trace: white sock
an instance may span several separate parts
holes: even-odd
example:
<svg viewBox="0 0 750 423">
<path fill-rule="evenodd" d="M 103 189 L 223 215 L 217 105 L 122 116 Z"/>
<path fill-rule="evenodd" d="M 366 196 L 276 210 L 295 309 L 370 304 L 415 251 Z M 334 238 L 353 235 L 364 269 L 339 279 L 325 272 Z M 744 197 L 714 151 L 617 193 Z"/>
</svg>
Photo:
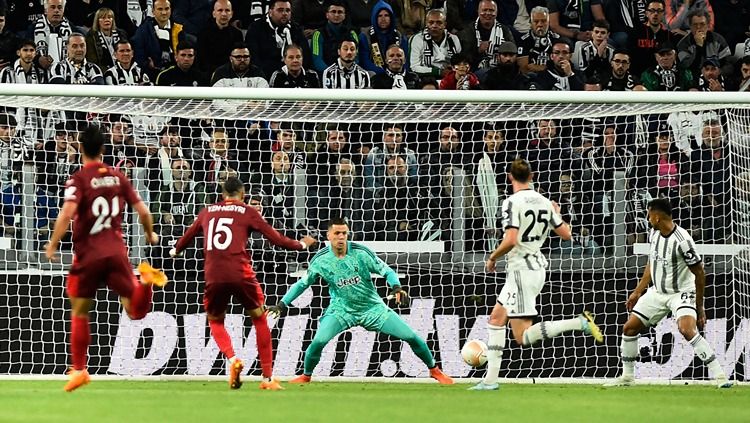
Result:
<svg viewBox="0 0 750 423">
<path fill-rule="evenodd" d="M 623 369 L 623 376 L 628 377 L 633 377 L 635 364 L 638 358 L 638 336 L 629 336 L 623 335 L 620 346 Z"/>
<path fill-rule="evenodd" d="M 696 336 L 688 342 L 693 346 L 696 355 L 701 359 L 708 368 L 712 377 L 716 378 L 721 377 L 726 377 L 724 372 L 715 356 L 714 352 L 706 340 L 700 334 L 696 334 Z"/>
<path fill-rule="evenodd" d="M 487 352 L 488 368 L 483 382 L 486 384 L 492 384 L 497 382 L 500 368 L 503 351 L 506 340 L 506 326 L 497 326 L 489 324 L 488 327 L 488 348 Z"/>
<path fill-rule="evenodd" d="M 576 318 L 564 320 L 548 322 L 542 322 L 535 324 L 524 332 L 524 346 L 528 346 L 533 345 L 540 341 L 556 337 L 565 332 L 580 330 L 582 330 L 582 324 L 581 319 L 576 317 Z"/>
</svg>

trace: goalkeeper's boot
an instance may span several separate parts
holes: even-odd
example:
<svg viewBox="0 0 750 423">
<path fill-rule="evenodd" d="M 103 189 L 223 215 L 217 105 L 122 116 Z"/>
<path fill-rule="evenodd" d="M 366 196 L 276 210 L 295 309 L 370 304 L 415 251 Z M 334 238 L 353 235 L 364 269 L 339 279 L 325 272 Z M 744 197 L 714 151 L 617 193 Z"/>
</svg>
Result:
<svg viewBox="0 0 750 423">
<path fill-rule="evenodd" d="M 263 380 L 260 384 L 259 388 L 262 390 L 271 390 L 276 391 L 285 389 L 280 383 L 277 379 L 272 378 L 267 380 Z"/>
<path fill-rule="evenodd" d="M 630 386 L 634 385 L 634 376 L 629 376 L 623 375 L 603 384 L 603 387 L 615 387 Z"/>
<path fill-rule="evenodd" d="M 730 388 L 733 386 L 733 382 L 728 379 L 725 374 L 721 374 L 715 379 L 716 385 L 717 383 L 717 388 L 722 389 Z"/>
<path fill-rule="evenodd" d="M 597 343 L 603 343 L 603 336 L 601 331 L 597 324 L 594 321 L 594 316 L 588 311 L 584 311 L 579 317 L 581 320 L 582 330 L 585 334 L 590 335 L 594 338 Z"/>
<path fill-rule="evenodd" d="M 499 388 L 499 383 L 495 382 L 496 383 L 487 384 L 483 382 L 485 381 L 481 381 L 476 385 L 469 388 L 468 389 L 468 390 L 477 391 L 487 391 L 498 390 Z"/>
<path fill-rule="evenodd" d="M 302 374 L 288 381 L 290 382 L 287 383 L 296 384 L 306 384 L 311 382 L 311 376 L 306 375 Z"/>
<path fill-rule="evenodd" d="M 68 372 L 69 380 L 64 387 L 64 391 L 70 392 L 90 382 L 90 375 L 86 369 L 80 370 L 76 370 L 72 369 Z"/>
<path fill-rule="evenodd" d="M 241 375 L 244 368 L 244 363 L 241 359 L 235 358 L 230 364 L 230 374 L 229 383 L 230 389 L 238 389 L 242 386 Z"/>
<path fill-rule="evenodd" d="M 163 271 L 159 269 L 156 269 L 149 264 L 148 262 L 144 261 L 139 264 L 138 268 L 141 278 L 142 283 L 147 284 L 154 285 L 160 287 L 164 287 L 168 281 L 167 277 Z"/>
<path fill-rule="evenodd" d="M 434 368 L 430 369 L 430 376 L 435 379 L 440 383 L 438 384 L 450 385 L 454 384 L 453 379 L 447 375 L 443 373 L 439 367 L 435 366 Z"/>
</svg>

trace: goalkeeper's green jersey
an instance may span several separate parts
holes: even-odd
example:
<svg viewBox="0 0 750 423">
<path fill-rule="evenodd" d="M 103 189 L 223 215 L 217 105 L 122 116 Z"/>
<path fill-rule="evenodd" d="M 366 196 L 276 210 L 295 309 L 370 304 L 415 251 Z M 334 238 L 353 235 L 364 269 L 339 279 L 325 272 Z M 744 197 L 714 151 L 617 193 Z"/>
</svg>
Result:
<svg viewBox="0 0 750 423">
<path fill-rule="evenodd" d="M 329 309 L 351 313 L 358 313 L 366 311 L 376 306 L 380 307 L 384 306 L 384 302 L 377 292 L 372 280 L 371 273 L 375 273 L 385 277 L 388 284 L 392 287 L 401 285 L 394 270 L 365 246 L 348 241 L 346 255 L 342 258 L 336 257 L 331 248 L 327 246 L 319 251 L 310 262 L 307 275 L 294 284 L 281 300 L 285 304 L 289 305 L 310 286 L 321 280 L 327 285 L 331 299 Z"/>
</svg>

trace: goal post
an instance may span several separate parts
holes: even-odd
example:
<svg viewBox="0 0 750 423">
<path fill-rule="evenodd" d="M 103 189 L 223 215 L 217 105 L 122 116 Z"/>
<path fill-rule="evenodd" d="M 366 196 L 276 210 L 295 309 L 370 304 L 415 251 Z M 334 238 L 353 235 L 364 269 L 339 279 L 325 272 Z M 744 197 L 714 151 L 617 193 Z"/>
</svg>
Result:
<svg viewBox="0 0 750 423">
<path fill-rule="evenodd" d="M 509 338 L 500 376 L 507 379 L 573 380 L 618 376 L 621 328 L 627 317 L 624 303 L 647 261 L 645 204 L 654 197 L 670 198 L 677 221 L 695 237 L 707 271 L 706 306 L 708 321 L 704 332 L 728 376 L 741 382 L 750 379 L 750 99 L 739 93 L 406 91 L 121 87 L 1 84 L 0 89 L 0 181 L 2 188 L 0 255 L 0 344 L 0 377 L 62 375 L 67 367 L 68 306 L 65 300 L 65 272 L 73 259 L 69 239 L 61 245 L 62 262 L 48 263 L 42 252 L 61 203 L 61 185 L 78 167 L 77 135 L 88 125 L 99 125 L 108 136 L 104 160 L 126 173 L 153 213 L 162 244 L 148 248 L 134 212 L 125 215 L 124 234 L 134 264 L 145 258 L 164 268 L 173 282 L 154 295 L 153 311 L 140 322 L 126 318 L 114 293 L 100 289 L 93 314 L 89 369 L 95 375 L 178 378 L 213 377 L 225 372 L 217 346 L 209 337 L 202 305 L 202 250 L 193 246 L 178 260 L 166 254 L 203 205 L 218 200 L 221 180 L 236 174 L 246 183 L 247 201 L 259 207 L 268 221 L 291 238 L 311 234 L 325 241 L 327 220 L 341 214 L 349 220 L 353 240 L 368 246 L 396 270 L 413 299 L 410 307 L 396 310 L 427 342 L 445 372 L 460 379 L 484 374 L 463 364 L 459 350 L 467 339 L 485 339 L 488 315 L 506 278 L 503 269 L 490 275 L 482 269 L 487 256 L 502 237 L 499 207 L 508 192 L 506 166 L 516 155 L 527 159 L 535 172 L 534 187 L 559 203 L 575 235 L 570 243 L 551 236 L 544 250 L 549 259 L 547 282 L 536 302 L 540 320 L 568 318 L 590 309 L 605 332 L 602 346 L 574 332 L 532 348 L 521 348 Z M 428 377 L 427 369 L 405 343 L 355 327 L 334 339 L 324 350 L 315 376 L 401 381 Z M 637 378 L 654 380 L 702 380 L 710 377 L 669 317 L 641 337 Z M 274 340 L 274 373 L 285 378 L 300 372 L 304 352 L 328 303 L 326 289 L 316 285 L 296 300 L 287 317 L 269 320 Z M 310 255 L 276 250 L 254 233 L 248 242 L 268 303 L 275 303 L 305 271 Z M 239 356 L 246 359 L 248 375 L 260 375 L 254 332 L 238 305 L 231 306 L 225 322 Z M 386 297 L 386 285 L 376 278 L 379 292 Z"/>
</svg>

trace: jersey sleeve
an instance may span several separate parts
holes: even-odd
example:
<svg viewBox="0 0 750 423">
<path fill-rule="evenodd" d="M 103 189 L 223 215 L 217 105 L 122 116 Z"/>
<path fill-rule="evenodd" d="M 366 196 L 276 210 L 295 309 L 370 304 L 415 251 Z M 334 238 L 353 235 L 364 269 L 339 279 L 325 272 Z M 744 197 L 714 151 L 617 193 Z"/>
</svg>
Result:
<svg viewBox="0 0 750 423">
<path fill-rule="evenodd" d="M 684 240 L 678 244 L 680 252 L 685 262 L 688 266 L 692 266 L 700 263 L 702 260 L 701 256 L 696 252 L 695 245 L 692 239 L 689 238 Z"/>
<path fill-rule="evenodd" d="M 122 190 L 122 194 L 126 202 L 130 205 L 136 204 L 142 201 L 140 195 L 136 192 L 128 178 L 124 175 L 120 173 L 118 176 L 119 177 Z"/>
<path fill-rule="evenodd" d="M 281 300 L 284 304 L 289 305 L 307 289 L 321 278 L 317 266 L 314 259 L 310 264 L 306 275 L 296 282 L 283 297 Z"/>
<path fill-rule="evenodd" d="M 83 193 L 81 187 L 80 179 L 75 177 L 75 175 L 66 181 L 65 186 L 64 195 L 64 203 L 69 201 L 79 205 Z"/>
<path fill-rule="evenodd" d="M 502 204 L 502 226 L 505 231 L 510 228 L 514 228 L 518 229 L 520 224 L 520 219 L 518 215 L 517 209 L 518 207 L 513 204 L 511 198 L 506 198 Z"/>
<path fill-rule="evenodd" d="M 178 252 L 184 251 L 187 247 L 193 240 L 202 230 L 202 224 L 205 217 L 205 209 L 203 209 L 195 220 L 192 224 L 186 231 L 177 241 L 174 248 Z"/>
<path fill-rule="evenodd" d="M 288 249 L 289 250 L 302 250 L 303 246 L 300 242 L 284 236 L 275 229 L 254 209 L 250 207 L 247 207 L 247 215 L 249 220 L 248 225 L 250 228 L 256 230 L 264 235 L 273 245 Z"/>
<path fill-rule="evenodd" d="M 371 273 L 375 273 L 384 277 L 389 286 L 393 287 L 401 285 L 396 272 L 386 263 L 376 255 L 373 251 L 366 247 L 358 244 L 353 244 L 354 248 L 361 251 L 360 260 L 366 261 L 367 267 Z"/>
</svg>

